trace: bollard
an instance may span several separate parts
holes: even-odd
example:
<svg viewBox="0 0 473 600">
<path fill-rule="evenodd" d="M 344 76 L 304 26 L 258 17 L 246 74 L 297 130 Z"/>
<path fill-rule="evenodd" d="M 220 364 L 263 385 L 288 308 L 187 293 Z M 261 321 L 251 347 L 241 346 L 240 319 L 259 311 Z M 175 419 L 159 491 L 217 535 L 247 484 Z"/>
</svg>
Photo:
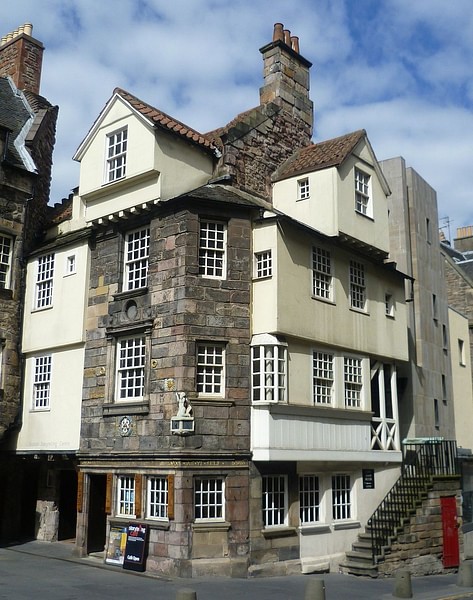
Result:
<svg viewBox="0 0 473 600">
<path fill-rule="evenodd" d="M 411 579 L 411 575 L 409 571 L 404 570 L 400 570 L 395 573 L 395 586 L 393 596 L 399 598 L 413 598 L 412 592 Z"/>
<path fill-rule="evenodd" d="M 310 579 L 306 587 L 305 596 L 305 600 L 325 600 L 325 585 L 323 579 Z"/>
<path fill-rule="evenodd" d="M 190 589 L 183 588 L 179 590 L 178 589 L 176 596 L 176 600 L 197 600 L 197 594 L 194 590 Z"/>
<path fill-rule="evenodd" d="M 473 575 L 471 565 L 471 563 L 466 562 L 462 562 L 459 567 L 457 581 L 457 585 L 463 587 L 473 587 Z"/>
</svg>

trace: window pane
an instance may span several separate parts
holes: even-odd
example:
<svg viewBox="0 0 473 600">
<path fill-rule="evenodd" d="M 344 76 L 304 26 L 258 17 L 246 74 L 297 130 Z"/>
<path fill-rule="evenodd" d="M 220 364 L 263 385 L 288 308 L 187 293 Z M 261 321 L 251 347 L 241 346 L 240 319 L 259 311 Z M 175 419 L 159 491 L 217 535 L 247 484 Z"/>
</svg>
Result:
<svg viewBox="0 0 473 600">
<path fill-rule="evenodd" d="M 347 475 L 334 475 L 332 478 L 332 508 L 333 518 L 336 520 L 347 519 L 351 518 L 351 494 L 350 477 Z"/>
<path fill-rule="evenodd" d="M 197 349 L 197 391 L 202 394 L 217 395 L 223 395 L 224 391 L 224 347 L 220 345 L 199 345 Z"/>
<path fill-rule="evenodd" d="M 301 524 L 318 522 L 320 518 L 320 499 L 319 478 L 315 475 L 305 475 L 299 477 L 299 490 L 300 512 L 300 520 Z"/>
<path fill-rule="evenodd" d="M 150 233 L 150 228 L 144 228 L 127 234 L 125 246 L 125 282 L 124 289 L 131 290 L 141 288 L 147 286 L 149 255 Z"/>
<path fill-rule="evenodd" d="M 211 222 L 201 222 L 200 227 L 199 250 L 199 274 L 204 276 L 218 278 L 223 278 L 224 276 L 226 241 L 226 228 L 223 223 Z"/>
<path fill-rule="evenodd" d="M 224 519 L 224 483 L 223 478 L 196 478 L 194 483 L 195 485 L 194 492 L 195 520 L 220 520 Z"/>
<path fill-rule="evenodd" d="M 135 338 L 126 338 L 118 341 L 117 350 L 117 381 L 118 399 L 139 399 L 143 397 L 144 393 L 144 376 L 145 354 L 145 337 L 137 337 Z"/>
<path fill-rule="evenodd" d="M 284 525 L 286 520 L 287 506 L 286 493 L 286 477 L 283 475 L 267 475 L 262 477 L 262 502 L 263 522 L 265 527 Z"/>
</svg>

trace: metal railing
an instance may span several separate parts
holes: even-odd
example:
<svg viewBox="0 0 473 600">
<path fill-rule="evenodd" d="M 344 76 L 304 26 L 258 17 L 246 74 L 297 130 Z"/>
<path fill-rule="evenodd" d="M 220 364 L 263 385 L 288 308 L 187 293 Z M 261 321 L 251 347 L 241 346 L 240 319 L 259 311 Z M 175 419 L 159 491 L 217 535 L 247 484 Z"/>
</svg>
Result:
<svg viewBox="0 0 473 600">
<path fill-rule="evenodd" d="M 371 532 L 372 552 L 373 564 L 377 563 L 378 559 L 382 554 L 383 548 L 390 545 L 390 540 L 409 517 L 425 496 L 434 478 L 459 475 L 459 466 L 457 458 L 456 441 L 434 440 L 406 443 L 404 447 L 404 460 L 400 477 L 382 501 L 367 523 L 367 527 Z"/>
</svg>

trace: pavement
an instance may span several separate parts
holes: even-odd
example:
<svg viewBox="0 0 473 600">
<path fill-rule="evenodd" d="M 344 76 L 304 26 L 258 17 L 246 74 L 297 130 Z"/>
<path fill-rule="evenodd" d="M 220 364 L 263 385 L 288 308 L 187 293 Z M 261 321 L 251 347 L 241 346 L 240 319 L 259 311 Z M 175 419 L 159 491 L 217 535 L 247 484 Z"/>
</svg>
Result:
<svg viewBox="0 0 473 600">
<path fill-rule="evenodd" d="M 400 597 L 411 597 L 418 600 L 450 600 L 473 599 L 473 587 L 464 587 L 459 585 L 461 579 L 470 582 L 470 577 L 460 577 L 455 573 L 411 578 L 412 596 L 405 596 L 406 588 L 399 589 L 394 578 L 372 579 L 334 573 L 280 577 L 242 579 L 210 578 L 180 579 L 126 571 L 120 567 L 105 564 L 102 557 L 77 558 L 74 554 L 74 544 L 70 542 L 29 542 L 0 548 L 0 599 L 19 600 L 34 597 L 38 600 L 62 600 L 83 599 L 91 600 L 111 597 L 115 600 L 130 598 L 131 594 L 142 599 L 174 600 L 184 590 L 194 590 L 196 600 L 211 600 L 223 597 L 227 600 L 293 600 L 363 600 L 371 599 L 384 600 Z M 466 563 L 469 569 L 473 565 Z"/>
</svg>

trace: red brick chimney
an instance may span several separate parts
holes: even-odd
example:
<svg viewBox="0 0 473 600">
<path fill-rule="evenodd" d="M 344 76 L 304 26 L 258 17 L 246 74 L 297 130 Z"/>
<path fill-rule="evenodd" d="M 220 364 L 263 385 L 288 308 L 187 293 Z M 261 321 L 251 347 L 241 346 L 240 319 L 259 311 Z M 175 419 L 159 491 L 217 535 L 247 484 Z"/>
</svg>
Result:
<svg viewBox="0 0 473 600">
<path fill-rule="evenodd" d="M 1 38 L 0 45 L 0 76 L 10 76 L 18 89 L 34 93 L 39 95 L 43 52 L 44 48 L 42 43 L 32 37 L 32 32 L 33 26 L 28 23 Z"/>
</svg>

